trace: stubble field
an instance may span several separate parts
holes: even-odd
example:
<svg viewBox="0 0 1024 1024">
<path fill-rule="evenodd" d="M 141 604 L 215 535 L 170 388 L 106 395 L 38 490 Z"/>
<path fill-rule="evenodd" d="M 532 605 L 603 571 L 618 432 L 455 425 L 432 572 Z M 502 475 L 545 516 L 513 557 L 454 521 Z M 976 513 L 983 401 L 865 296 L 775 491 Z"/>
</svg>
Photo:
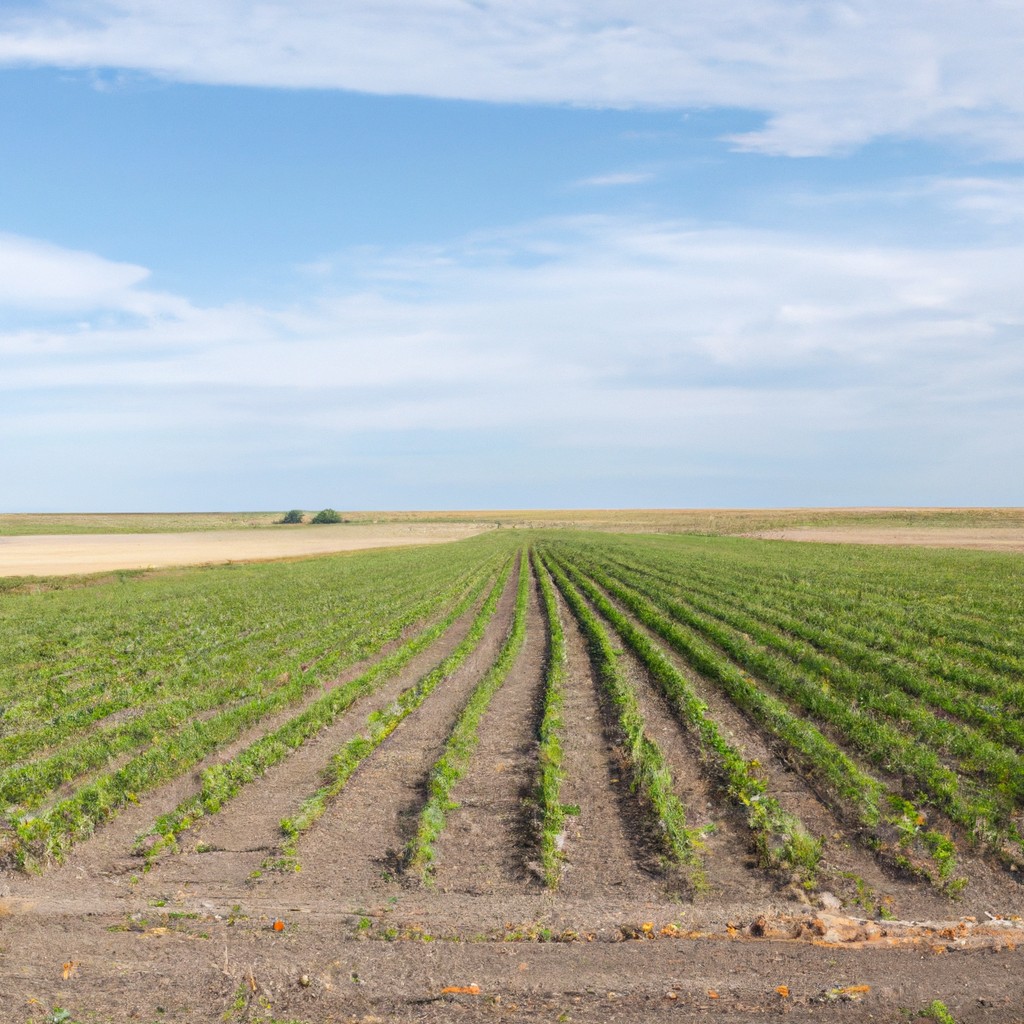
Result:
<svg viewBox="0 0 1024 1024">
<path fill-rule="evenodd" d="M 36 593 L 12 589 L 0 601 L 0 1019 L 194 1021 L 755 1019 L 908 1021 L 940 999 L 958 1021 L 1020 1021 L 1024 1012 L 1019 966 L 1024 862 L 1024 625 L 1021 557 L 999 553 L 801 545 L 721 538 L 500 530 L 449 545 L 152 574 Z"/>
</svg>

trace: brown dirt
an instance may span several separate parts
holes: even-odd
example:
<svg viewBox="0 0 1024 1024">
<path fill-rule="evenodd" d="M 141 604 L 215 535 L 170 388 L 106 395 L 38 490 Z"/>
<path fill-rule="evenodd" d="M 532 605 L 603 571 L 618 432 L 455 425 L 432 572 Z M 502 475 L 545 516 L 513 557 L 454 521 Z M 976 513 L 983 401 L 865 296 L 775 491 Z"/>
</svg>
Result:
<svg viewBox="0 0 1024 1024">
<path fill-rule="evenodd" d="M 515 579 L 510 579 L 481 644 L 381 746 L 359 770 L 315 828 L 300 842 L 301 875 L 268 875 L 259 887 L 263 898 L 296 901 L 309 898 L 312 890 L 318 900 L 350 901 L 355 897 L 365 904 L 393 897 L 402 889 L 398 874 L 401 855 L 415 828 L 416 818 L 423 801 L 427 774 L 435 762 L 458 715 L 480 677 L 494 661 L 511 622 L 515 598 Z"/>
<path fill-rule="evenodd" d="M 895 879 L 900 913 L 951 923 L 931 926 L 854 919 L 861 908 L 827 911 L 806 906 L 748 864 L 738 829 L 706 787 L 691 749 L 635 664 L 631 668 L 653 731 L 666 746 L 684 791 L 724 826 L 709 850 L 711 894 L 693 897 L 650 863 L 635 802 L 626 789 L 612 735 L 607 733 L 580 636 L 569 620 L 565 800 L 581 804 L 566 841 L 567 865 L 560 890 L 546 893 L 525 869 L 530 847 L 520 798 L 530 786 L 544 644 L 536 594 L 531 596 L 527 642 L 482 725 L 477 756 L 456 794 L 462 802 L 442 843 L 438 885 L 428 889 L 400 874 L 395 856 L 410 834 L 428 770 L 468 693 L 491 663 L 511 618 L 515 582 L 511 580 L 481 648 L 382 744 L 300 845 L 301 873 L 266 875 L 255 885 L 247 877 L 278 820 L 308 791 L 326 757 L 387 695 L 383 690 L 351 711 L 339 726 L 281 764 L 188 838 L 221 841 L 221 854 L 175 854 L 134 882 L 125 844 L 162 804 L 174 805 L 181 792 L 154 794 L 76 849 L 68 864 L 34 879 L 7 873 L 0 880 L 0 1022 L 38 1022 L 67 1007 L 77 1021 L 304 1021 L 313 1024 L 346 1021 L 749 1021 L 784 1015 L 793 1021 L 902 1022 L 938 997 L 962 1024 L 1024 1020 L 1024 986 L 1016 948 L 1024 942 L 1024 925 L 1006 919 L 1024 912 L 1019 886 L 971 889 L 955 904 Z M 774 785 L 789 776 L 742 717 L 728 723 L 751 756 L 763 756 Z M 806 813 L 816 798 L 794 778 L 784 797 Z M 406 681 L 444 654 L 440 644 L 402 678 Z"/>
<path fill-rule="evenodd" d="M 504 681 L 481 720 L 476 747 L 468 773 L 458 784 L 453 795 L 460 806 L 449 813 L 447 825 L 436 845 L 435 884 L 444 893 L 464 893 L 475 896 L 516 893 L 527 887 L 530 879 L 528 864 L 534 855 L 529 798 L 535 779 L 538 719 L 543 698 L 545 643 L 544 628 L 535 584 L 530 589 L 524 644 Z"/>
<path fill-rule="evenodd" d="M 563 746 L 563 763 L 566 775 L 562 792 L 563 802 L 580 807 L 580 815 L 567 820 L 565 858 L 558 892 L 576 900 L 629 900 L 642 904 L 664 898 L 666 886 L 645 869 L 646 856 L 640 842 L 646 830 L 641 812 L 629 796 L 623 772 L 623 756 L 615 741 L 615 732 L 607 718 L 580 629 L 559 595 L 559 608 L 566 640 L 567 670 L 563 716 L 566 725 Z"/>
<path fill-rule="evenodd" d="M 36 576 L 95 573 L 121 569 L 133 569 L 277 559 L 374 548 L 440 543 L 462 539 L 483 532 L 488 526 L 450 523 L 396 523 L 388 524 L 350 524 L 295 527 L 293 532 L 274 530 L 227 530 L 189 533 L 0 536 L 0 576 Z"/>
</svg>

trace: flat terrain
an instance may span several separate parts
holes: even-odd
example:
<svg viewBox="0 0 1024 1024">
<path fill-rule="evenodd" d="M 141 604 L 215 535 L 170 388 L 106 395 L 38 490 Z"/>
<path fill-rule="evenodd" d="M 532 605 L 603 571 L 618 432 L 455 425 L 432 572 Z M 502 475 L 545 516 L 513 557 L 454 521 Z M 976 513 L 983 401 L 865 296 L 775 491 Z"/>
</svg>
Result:
<svg viewBox="0 0 1024 1024">
<path fill-rule="evenodd" d="M 839 525 L 831 527 L 796 527 L 774 530 L 760 531 L 751 535 L 764 539 L 827 543 L 915 546 L 1015 552 L 1024 552 L 1024 529 L 1007 527 L 968 527 L 946 526 L 921 527 L 877 526 L 849 526 Z"/>
<path fill-rule="evenodd" d="M 273 530 L 217 530 L 176 533 L 65 534 L 0 536 L 0 576 L 36 576 L 86 574 L 117 570 L 277 559 L 376 548 L 449 542 L 475 535 L 488 527 L 473 524 L 414 523 L 354 524 L 283 527 Z"/>
<path fill-rule="evenodd" d="M 150 574 L 43 593 L 11 592 L 0 599 L 0 1022 L 103 1022 L 572 1021 L 869 1021 L 905 1024 L 940 998 L 960 1024 L 1024 1020 L 1024 834 L 1022 557 L 981 551 L 828 547 L 731 538 L 636 536 L 495 529 L 455 544 Z M 411 857 L 440 779 L 453 785 L 425 868 Z M 460 762 L 452 740 L 488 681 L 496 682 Z M 546 884 L 542 838 L 551 808 L 559 809 L 554 888 Z M 560 702 L 559 750 L 544 746 L 541 726 L 554 693 Z M 541 765 L 558 764 L 554 805 L 539 790 Z M 553 659 L 556 622 L 563 633 L 564 658 Z"/>
<path fill-rule="evenodd" d="M 578 509 L 406 511 L 342 511 L 346 523 L 369 525 L 392 523 L 458 523 L 489 526 L 594 530 L 639 533 L 655 532 L 741 535 L 770 530 L 809 527 L 860 527 L 934 529 L 951 528 L 1024 529 L 1024 508 L 858 508 L 718 509 Z M 282 512 L 238 512 L 230 513 L 90 513 L 0 514 L 0 536 L 52 534 L 168 533 L 238 530 L 276 532 L 295 528 L 277 525 Z"/>
</svg>

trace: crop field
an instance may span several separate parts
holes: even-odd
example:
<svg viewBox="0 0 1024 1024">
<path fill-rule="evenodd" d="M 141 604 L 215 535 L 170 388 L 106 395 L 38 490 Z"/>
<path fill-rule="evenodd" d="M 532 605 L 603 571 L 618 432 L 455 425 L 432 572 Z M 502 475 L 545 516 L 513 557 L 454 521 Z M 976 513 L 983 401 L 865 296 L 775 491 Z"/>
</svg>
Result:
<svg viewBox="0 0 1024 1024">
<path fill-rule="evenodd" d="M 1017 950 L 1024 936 L 1024 556 L 991 552 L 797 544 L 731 537 L 498 529 L 455 543 L 272 563 L 155 572 L 0 596 L 0 1021 L 127 1020 L 243 1021 L 763 1019 L 1022 1021 L 1024 990 Z"/>
</svg>

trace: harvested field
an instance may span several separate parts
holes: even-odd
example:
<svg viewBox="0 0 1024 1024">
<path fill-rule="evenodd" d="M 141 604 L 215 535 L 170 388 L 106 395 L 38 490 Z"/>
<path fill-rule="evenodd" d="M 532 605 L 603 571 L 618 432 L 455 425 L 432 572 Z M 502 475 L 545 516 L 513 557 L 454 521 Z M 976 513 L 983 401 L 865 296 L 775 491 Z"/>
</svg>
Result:
<svg viewBox="0 0 1024 1024">
<path fill-rule="evenodd" d="M 827 543 L 914 546 L 1014 552 L 1024 552 L 1024 529 L 1000 527 L 973 528 L 969 527 L 933 527 L 927 528 L 876 526 L 836 526 L 824 528 L 798 527 L 763 531 L 751 535 L 764 539 Z"/>
<path fill-rule="evenodd" d="M 433 544 L 468 538 L 488 528 L 471 524 L 434 523 L 401 524 L 348 524 L 273 530 L 214 530 L 183 533 L 34 535 L 30 536 L 0 536 L 0 576 L 39 576 L 98 573 L 122 569 L 135 569 L 304 557 L 320 554 L 419 544 Z"/>
<path fill-rule="evenodd" d="M 817 547 L 709 537 L 631 537 L 561 532 L 522 534 L 498 530 L 453 545 L 151 575 L 77 590 L 0 596 L 0 1020 L 41 1021 L 66 1008 L 75 1020 L 147 1021 L 726 1020 L 908 1021 L 940 999 L 958 1021 L 1021 1021 L 1024 999 L 1017 947 L 1024 942 L 1024 733 L 1020 557 L 977 552 Z"/>
</svg>

